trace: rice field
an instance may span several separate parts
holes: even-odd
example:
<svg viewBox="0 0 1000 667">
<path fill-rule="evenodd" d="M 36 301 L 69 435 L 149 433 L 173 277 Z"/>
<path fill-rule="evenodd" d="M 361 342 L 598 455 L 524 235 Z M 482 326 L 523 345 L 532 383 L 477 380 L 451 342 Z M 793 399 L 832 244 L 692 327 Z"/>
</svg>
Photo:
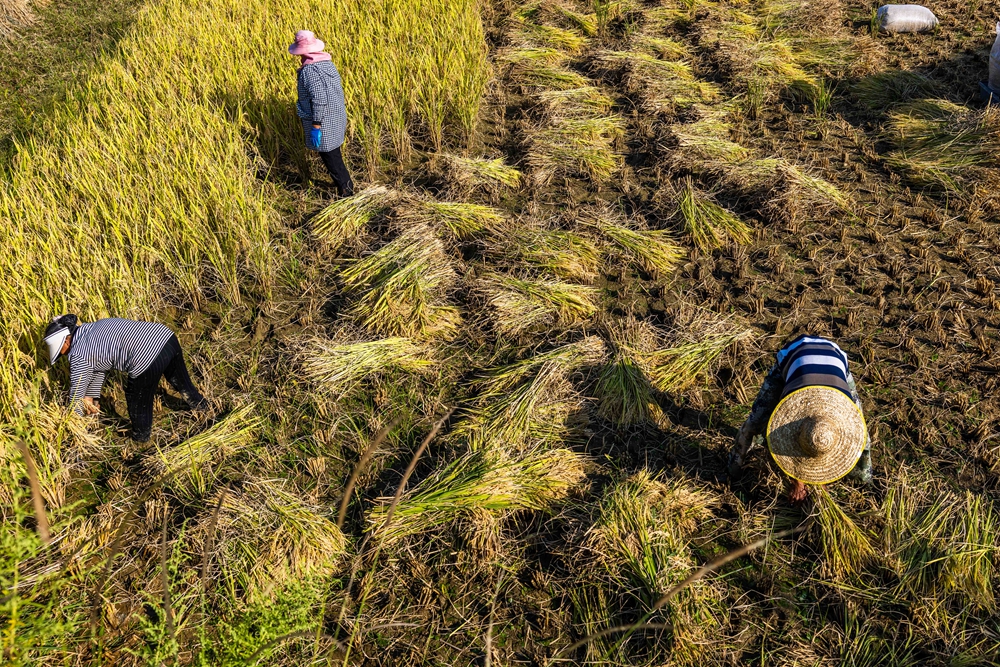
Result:
<svg viewBox="0 0 1000 667">
<path fill-rule="evenodd" d="M 993 29 L 978 5 L 941 5 L 939 33 L 890 36 L 870 31 L 871 5 L 760 1 L 427 0 L 321 3 L 163 0 L 144 4 L 98 57 L 72 66 L 40 58 L 69 87 L 25 96 L 1 152 L 0 332 L 0 656 L 10 665 L 831 665 L 999 665 L 996 366 L 998 227 L 996 116 L 973 99 Z M 781 342 L 801 332 L 833 337 L 848 353 L 870 430 L 876 479 L 817 487 L 797 506 L 762 448 L 751 449 L 742 477 L 730 477 L 726 457 Z M 207 417 L 188 413 L 171 389 L 157 394 L 151 442 L 130 441 L 122 378 L 110 376 L 96 419 L 66 414 L 66 364 L 48 369 L 38 338 L 49 316 L 67 310 L 87 321 L 107 315 L 157 319 L 177 330 L 196 383 L 213 405 Z M 350 122 L 344 151 L 357 185 L 353 197 L 335 198 L 294 114 L 296 61 L 285 50 L 297 28 L 315 29 L 343 75 Z M 16 2 L 1 9 L 0 46 L 45 40 L 69 10 Z"/>
</svg>

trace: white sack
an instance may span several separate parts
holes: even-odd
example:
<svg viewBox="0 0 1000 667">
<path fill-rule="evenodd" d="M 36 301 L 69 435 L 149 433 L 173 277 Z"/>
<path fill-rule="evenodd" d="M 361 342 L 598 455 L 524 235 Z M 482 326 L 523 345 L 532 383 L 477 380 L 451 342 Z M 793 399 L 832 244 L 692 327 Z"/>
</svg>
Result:
<svg viewBox="0 0 1000 667">
<path fill-rule="evenodd" d="M 885 5 L 879 8 L 877 14 L 880 29 L 889 32 L 897 33 L 918 32 L 932 30 L 939 24 L 938 20 L 931 10 L 921 5 L 897 5 Z"/>
<path fill-rule="evenodd" d="M 998 22 L 996 27 L 997 37 L 991 50 L 989 61 L 989 70 L 988 85 L 994 91 L 1000 91 L 1000 22 Z"/>
</svg>

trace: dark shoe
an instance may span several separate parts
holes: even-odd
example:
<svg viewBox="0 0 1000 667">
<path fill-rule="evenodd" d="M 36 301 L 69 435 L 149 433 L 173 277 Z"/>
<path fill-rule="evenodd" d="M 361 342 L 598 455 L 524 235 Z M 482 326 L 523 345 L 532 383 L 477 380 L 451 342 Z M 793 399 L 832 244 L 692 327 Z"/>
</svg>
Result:
<svg viewBox="0 0 1000 667">
<path fill-rule="evenodd" d="M 131 435 L 131 439 L 136 442 L 140 443 L 144 443 L 149 441 L 151 434 L 151 430 L 137 431 L 133 430 Z"/>
<path fill-rule="evenodd" d="M 198 413 L 206 413 L 210 411 L 211 406 L 207 399 L 199 394 L 183 394 L 183 397 L 192 411 Z"/>
</svg>

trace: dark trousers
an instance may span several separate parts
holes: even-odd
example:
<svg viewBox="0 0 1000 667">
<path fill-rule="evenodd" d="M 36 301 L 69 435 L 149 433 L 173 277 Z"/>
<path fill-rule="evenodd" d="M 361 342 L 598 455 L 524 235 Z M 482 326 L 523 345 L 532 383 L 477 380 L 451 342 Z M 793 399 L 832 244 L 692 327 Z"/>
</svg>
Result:
<svg viewBox="0 0 1000 667">
<path fill-rule="evenodd" d="M 353 182 L 349 172 L 343 160 L 341 146 L 331 151 L 319 152 L 319 155 L 331 176 L 338 191 L 341 196 L 349 196 L 353 195 Z"/>
<path fill-rule="evenodd" d="M 205 399 L 193 385 L 184 361 L 181 348 L 177 336 L 172 336 L 158 354 L 149 368 L 137 377 L 127 379 L 125 390 L 128 411 L 132 427 L 132 439 L 141 442 L 149 439 L 152 425 L 154 396 L 162 376 L 180 394 L 190 406 L 200 408 L 205 405 Z"/>
</svg>

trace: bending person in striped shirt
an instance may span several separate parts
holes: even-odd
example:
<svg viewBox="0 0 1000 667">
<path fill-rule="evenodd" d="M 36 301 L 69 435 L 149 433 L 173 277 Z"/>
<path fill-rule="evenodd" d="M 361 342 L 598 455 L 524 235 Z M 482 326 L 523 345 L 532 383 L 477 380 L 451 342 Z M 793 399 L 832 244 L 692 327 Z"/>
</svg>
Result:
<svg viewBox="0 0 1000 667">
<path fill-rule="evenodd" d="M 199 412 L 208 410 L 208 402 L 197 390 L 190 379 L 176 335 L 164 324 L 113 318 L 78 324 L 76 315 L 63 315 L 54 319 L 47 327 L 44 338 L 52 366 L 62 355 L 68 355 L 71 379 L 70 406 L 78 414 L 98 414 L 101 392 L 107 372 L 114 369 L 128 374 L 125 390 L 128 411 L 132 427 L 132 439 L 141 442 L 148 440 L 151 432 L 154 395 L 162 376 L 182 396 L 191 408 Z"/>
<path fill-rule="evenodd" d="M 768 450 L 780 469 L 792 480 L 789 499 L 798 503 L 806 497 L 806 484 L 825 484 L 847 475 L 866 483 L 872 479 L 870 443 L 854 379 L 849 369 L 847 356 L 837 344 L 823 338 L 804 335 L 793 340 L 777 352 L 775 364 L 764 381 L 748 418 L 739 431 L 734 449 L 730 455 L 730 476 L 737 477 L 748 450 L 766 434 Z"/>
</svg>

